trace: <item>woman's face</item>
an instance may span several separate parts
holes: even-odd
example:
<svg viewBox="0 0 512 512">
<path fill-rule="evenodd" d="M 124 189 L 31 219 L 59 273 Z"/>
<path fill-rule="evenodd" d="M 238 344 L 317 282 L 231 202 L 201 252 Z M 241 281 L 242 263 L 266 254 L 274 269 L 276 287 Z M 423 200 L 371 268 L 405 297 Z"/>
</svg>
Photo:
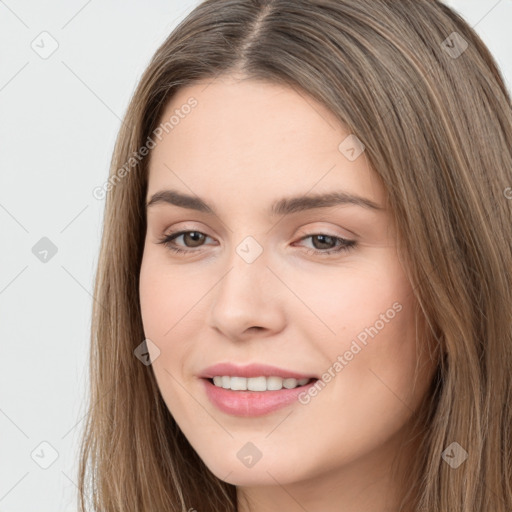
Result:
<svg viewBox="0 0 512 512">
<path fill-rule="evenodd" d="M 389 462 L 400 444 L 400 434 L 425 391 L 433 368 L 424 364 L 416 387 L 412 381 L 419 356 L 415 342 L 416 328 L 413 317 L 413 292 L 397 254 L 391 214 L 385 207 L 385 191 L 371 168 L 363 147 L 322 105 L 294 89 L 250 80 L 223 78 L 180 89 L 166 109 L 161 123 L 170 122 L 153 137 L 147 199 L 147 231 L 140 277 L 140 297 L 144 330 L 153 359 L 153 369 L 164 400 L 183 433 L 211 471 L 221 479 L 239 486 L 290 484 L 358 471 L 374 480 L 389 471 Z M 242 367 L 255 364 L 276 367 L 267 371 L 256 368 L 247 381 L 243 369 L 206 369 L 223 362 Z M 296 389 L 255 391 L 261 387 L 293 386 L 296 382 L 279 378 L 294 376 L 319 379 Z M 240 377 L 216 379 L 219 388 L 203 377 Z M 160 243 L 166 236 L 182 232 L 167 243 Z M 254 390 L 228 389 L 221 386 L 243 388 L 245 383 Z"/>
</svg>

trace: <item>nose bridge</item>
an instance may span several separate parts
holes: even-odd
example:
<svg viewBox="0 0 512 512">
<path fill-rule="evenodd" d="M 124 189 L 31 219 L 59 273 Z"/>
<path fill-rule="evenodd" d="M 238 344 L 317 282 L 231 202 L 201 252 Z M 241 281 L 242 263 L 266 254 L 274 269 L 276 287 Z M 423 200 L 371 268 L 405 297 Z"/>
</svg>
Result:
<svg viewBox="0 0 512 512">
<path fill-rule="evenodd" d="M 251 236 L 246 236 L 233 249 L 226 262 L 227 271 L 219 282 L 217 291 L 214 295 L 210 316 L 210 324 L 230 336 L 235 337 L 242 334 L 246 329 L 255 326 L 272 329 L 277 328 L 282 318 L 282 312 L 275 299 L 277 294 L 273 291 L 273 287 L 282 285 L 267 268 L 268 260 L 268 255 L 262 244 Z"/>
<path fill-rule="evenodd" d="M 239 258 L 244 261 L 247 265 L 251 265 L 259 259 L 261 260 L 264 250 L 262 236 L 259 242 L 254 236 L 248 235 L 236 246 L 235 251 Z"/>
<path fill-rule="evenodd" d="M 228 258 L 229 271 L 220 284 L 221 288 L 221 295 L 229 300 L 234 299 L 238 299 L 247 303 L 254 302 L 262 300 L 261 294 L 264 290 L 263 283 L 266 283 L 269 272 L 267 268 L 267 255 L 262 243 L 258 242 L 253 236 L 245 236 L 233 249 L 231 254 Z"/>
</svg>

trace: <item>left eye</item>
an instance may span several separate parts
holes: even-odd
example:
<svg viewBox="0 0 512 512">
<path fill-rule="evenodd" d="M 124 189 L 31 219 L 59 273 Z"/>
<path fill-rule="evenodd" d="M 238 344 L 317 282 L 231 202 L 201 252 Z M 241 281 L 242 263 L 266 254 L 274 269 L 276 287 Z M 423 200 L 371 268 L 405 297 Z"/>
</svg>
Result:
<svg viewBox="0 0 512 512">
<path fill-rule="evenodd" d="M 198 231 L 181 231 L 179 232 L 170 234 L 161 239 L 158 243 L 163 245 L 175 253 L 190 253 L 197 252 L 193 249 L 200 246 L 205 239 L 210 237 Z M 319 241 L 320 245 L 326 244 L 332 247 L 320 247 L 320 249 L 305 249 L 310 254 L 318 254 L 323 255 L 342 252 L 353 248 L 357 243 L 353 240 L 348 240 L 343 238 L 330 235 L 317 233 L 308 235 L 301 238 L 300 241 L 310 239 Z M 180 237 L 184 237 L 182 241 L 192 241 L 193 247 L 185 245 L 186 249 L 181 248 L 173 242 Z"/>
<path fill-rule="evenodd" d="M 348 250 L 352 248 L 356 245 L 355 241 L 342 238 L 325 234 L 312 234 L 301 238 L 301 241 L 309 238 L 313 241 L 315 240 L 320 241 L 320 245 L 325 244 L 330 245 L 334 244 L 334 248 L 327 248 L 327 250 L 309 249 L 306 251 L 311 254 L 328 254 L 337 253 Z M 315 246 L 314 242 L 312 246 Z"/>
</svg>

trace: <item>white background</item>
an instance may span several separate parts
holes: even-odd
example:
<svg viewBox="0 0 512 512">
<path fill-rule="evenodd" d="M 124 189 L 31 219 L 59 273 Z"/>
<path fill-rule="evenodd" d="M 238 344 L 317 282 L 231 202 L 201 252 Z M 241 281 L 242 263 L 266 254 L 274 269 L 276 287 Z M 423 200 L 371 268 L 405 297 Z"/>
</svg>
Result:
<svg viewBox="0 0 512 512">
<path fill-rule="evenodd" d="M 175 26 L 199 1 L 188 0 L 123 1 L 119 0 L 50 2 L 0 0 L 0 230 L 2 237 L 0 275 L 0 512 L 76 512 L 77 447 L 83 423 L 93 279 L 98 256 L 104 202 L 93 197 L 92 190 L 105 182 L 117 131 L 132 93 L 152 54 Z M 476 29 L 497 59 L 511 90 L 512 78 L 512 0 L 454 0 L 448 1 Z M 47 60 L 40 57 L 30 45 L 45 30 L 58 42 L 58 48 Z M 45 236 L 57 247 L 57 253 L 44 264 L 32 252 L 33 246 Z M 42 469 L 30 456 L 42 463 L 51 461 L 52 449 L 39 443 L 48 441 L 59 456 L 48 469 Z"/>
</svg>

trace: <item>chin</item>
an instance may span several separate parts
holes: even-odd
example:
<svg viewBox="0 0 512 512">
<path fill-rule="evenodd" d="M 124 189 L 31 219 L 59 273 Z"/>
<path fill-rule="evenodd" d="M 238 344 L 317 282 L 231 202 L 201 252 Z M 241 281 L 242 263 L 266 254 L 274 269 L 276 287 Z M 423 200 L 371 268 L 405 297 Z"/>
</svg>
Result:
<svg viewBox="0 0 512 512">
<path fill-rule="evenodd" d="M 226 461 L 221 465 L 217 459 L 212 466 L 205 461 L 208 468 L 216 477 L 225 482 L 237 486 L 275 486 L 277 482 L 282 485 L 287 485 L 306 477 L 292 472 L 294 468 L 288 465 L 284 462 L 281 464 L 275 462 L 264 461 L 263 458 L 251 467 L 245 467 L 243 463 L 236 459 L 236 462 L 231 464 Z"/>
</svg>

